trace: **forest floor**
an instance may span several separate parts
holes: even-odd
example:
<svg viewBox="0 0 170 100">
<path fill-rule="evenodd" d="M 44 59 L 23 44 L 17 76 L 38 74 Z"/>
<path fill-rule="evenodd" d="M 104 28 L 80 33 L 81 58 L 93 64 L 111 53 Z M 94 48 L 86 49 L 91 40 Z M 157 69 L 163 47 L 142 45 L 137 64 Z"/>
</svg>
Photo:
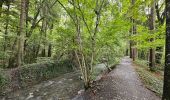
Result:
<svg viewBox="0 0 170 100">
<path fill-rule="evenodd" d="M 5 96 L 0 97 L 0 100 L 162 100 L 151 91 L 146 88 L 145 87 L 139 78 L 132 63 L 131 59 L 127 58 L 129 57 L 124 57 L 119 65 L 117 65 L 115 69 L 109 73 L 102 76 L 101 75 L 101 79 L 96 82 L 94 88 L 90 89 L 83 93 L 83 88 L 82 81 L 77 77 L 80 76 L 80 73 L 76 72 L 63 75 L 54 79 L 49 80 L 33 86 L 31 88 L 14 91 L 10 93 L 3 95 Z M 100 69 L 102 65 L 100 65 Z"/>
<path fill-rule="evenodd" d="M 81 90 L 83 87 L 83 82 L 79 79 L 80 73 L 78 72 L 71 72 L 73 73 L 68 73 L 60 76 L 56 78 L 46 81 L 43 82 L 39 84 L 35 85 L 34 86 L 19 90 L 10 92 L 11 93 L 4 94 L 4 96 L 0 96 L 0 100 L 70 100 L 70 98 L 73 98 L 76 94 L 77 96 L 77 91 Z"/>
<path fill-rule="evenodd" d="M 156 94 L 146 88 L 139 78 L 139 77 L 136 72 L 131 60 L 127 57 L 123 58 L 120 64 L 112 71 L 108 74 L 102 77 L 103 78 L 96 83 L 97 87 L 94 87 L 94 89 L 91 89 L 86 92 L 82 95 L 74 99 L 75 100 L 161 100 L 158 96 L 154 95 Z"/>
</svg>

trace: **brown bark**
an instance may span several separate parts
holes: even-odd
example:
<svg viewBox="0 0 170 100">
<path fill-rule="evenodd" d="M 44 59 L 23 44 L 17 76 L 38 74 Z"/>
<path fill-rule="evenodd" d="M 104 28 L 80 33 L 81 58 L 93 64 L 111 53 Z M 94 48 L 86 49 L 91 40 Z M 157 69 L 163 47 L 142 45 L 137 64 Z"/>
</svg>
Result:
<svg viewBox="0 0 170 100">
<path fill-rule="evenodd" d="M 131 60 L 133 56 L 133 54 L 132 49 L 133 51 L 132 47 L 133 45 L 133 41 L 131 39 L 130 42 L 128 43 L 130 43 L 129 47 L 130 49 L 130 53 L 129 51 L 130 55 Z M 132 36 L 132 27 L 130 30 L 130 36 Z"/>
<path fill-rule="evenodd" d="M 166 0 L 166 47 L 165 51 L 166 49 L 165 56 L 165 61 L 164 76 L 164 86 L 163 94 L 162 98 L 163 96 L 162 100 L 170 100 L 170 0 Z"/>
<path fill-rule="evenodd" d="M 137 43 L 133 41 L 132 40 L 131 49 L 132 54 L 131 55 L 134 62 L 136 59 L 137 52 L 137 48 L 135 47 L 134 47 Z M 136 34 L 136 23 L 134 18 L 133 17 L 131 18 L 132 24 L 132 30 L 131 28 L 132 32 L 132 35 Z M 132 0 L 132 6 L 136 5 L 135 4 L 135 0 Z"/>
<path fill-rule="evenodd" d="M 155 0 L 153 0 L 153 3 L 152 4 L 150 17 L 149 20 L 150 18 L 149 23 L 149 28 L 152 34 L 153 34 L 153 33 L 155 29 Z M 149 66 L 152 71 L 155 66 L 155 49 L 154 48 L 150 48 L 149 53 L 150 53 L 149 62 Z M 150 42 L 153 42 L 154 40 L 155 39 L 151 38 Z"/>
</svg>

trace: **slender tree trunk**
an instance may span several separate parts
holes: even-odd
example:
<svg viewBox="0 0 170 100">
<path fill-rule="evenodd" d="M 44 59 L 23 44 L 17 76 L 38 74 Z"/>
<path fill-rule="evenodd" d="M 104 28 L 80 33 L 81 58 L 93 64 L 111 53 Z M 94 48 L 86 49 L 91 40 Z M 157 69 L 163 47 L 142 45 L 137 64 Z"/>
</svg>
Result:
<svg viewBox="0 0 170 100">
<path fill-rule="evenodd" d="M 46 49 L 47 35 L 47 20 L 48 8 L 46 4 L 46 2 L 44 2 L 42 10 L 43 10 L 42 13 L 43 11 L 43 16 L 44 18 L 42 24 L 42 30 L 43 40 L 44 38 L 43 42 L 42 55 L 42 57 L 46 57 L 47 56 L 46 53 Z"/>
<path fill-rule="evenodd" d="M 89 88 L 90 84 L 90 76 L 89 69 L 86 64 L 84 52 L 83 54 L 83 50 L 82 40 L 81 33 L 81 28 L 80 30 L 81 26 L 80 27 L 81 23 L 80 18 L 76 13 L 76 9 L 75 5 L 76 7 L 75 3 L 77 3 L 73 0 L 72 0 L 73 2 L 74 9 L 75 15 L 75 21 L 76 25 L 75 23 L 77 35 L 77 40 L 78 48 L 79 48 L 77 53 L 76 49 L 75 52 L 76 58 L 82 74 L 84 83 L 84 88 L 87 89 Z M 78 4 L 79 9 L 81 9 L 79 3 Z"/>
<path fill-rule="evenodd" d="M 51 57 L 52 51 L 51 52 L 52 48 L 52 44 L 50 43 L 48 47 L 48 57 Z"/>
<path fill-rule="evenodd" d="M 165 51 L 166 49 L 165 53 L 166 51 L 165 56 L 165 63 L 164 78 L 164 83 L 163 98 L 161 99 L 166 100 L 170 100 L 170 0 L 166 0 L 166 47 Z"/>
<path fill-rule="evenodd" d="M 131 39 L 129 43 L 130 43 L 129 47 L 130 45 L 129 49 L 130 48 L 129 54 L 130 52 L 130 58 L 132 59 L 133 54 L 132 56 L 133 51 L 132 53 L 133 48 L 132 50 L 133 42 Z M 130 30 L 130 36 L 132 36 L 132 27 Z"/>
<path fill-rule="evenodd" d="M 24 41 L 25 35 L 25 28 L 26 24 L 25 26 L 26 22 L 26 0 L 21 0 L 21 10 L 20 19 L 20 23 L 19 27 L 20 25 L 20 30 L 18 36 L 18 45 L 17 60 L 17 66 L 20 67 L 21 66 L 23 62 L 23 57 L 24 47 L 24 43 L 25 39 Z"/>
<path fill-rule="evenodd" d="M 153 35 L 153 33 L 155 29 L 155 0 L 153 0 L 152 4 L 150 17 L 149 26 L 151 32 Z M 149 66 L 152 71 L 155 66 L 155 49 L 153 48 L 152 47 L 149 51 L 149 56 L 150 54 L 149 61 Z M 150 41 L 152 41 L 150 42 L 154 41 L 153 37 Z"/>
<path fill-rule="evenodd" d="M 135 61 L 137 56 L 137 49 L 138 48 L 134 47 L 132 49 L 132 57 L 133 61 Z M 134 36 L 136 33 L 136 27 L 134 18 L 132 22 L 133 24 L 133 30 L 132 31 Z M 134 40 L 133 42 L 133 46 L 135 46 L 137 44 Z"/>
<path fill-rule="evenodd" d="M 136 46 L 135 45 L 137 44 L 133 41 L 132 40 L 132 45 L 131 47 L 132 49 L 131 53 L 132 51 L 132 58 L 134 62 L 136 59 L 137 52 L 137 48 L 132 46 Z M 132 20 L 131 18 L 132 22 L 133 25 L 132 26 L 132 35 L 136 34 L 136 27 L 135 20 L 132 16 Z M 135 0 L 132 0 L 132 5 L 136 4 L 135 3 Z"/>
</svg>

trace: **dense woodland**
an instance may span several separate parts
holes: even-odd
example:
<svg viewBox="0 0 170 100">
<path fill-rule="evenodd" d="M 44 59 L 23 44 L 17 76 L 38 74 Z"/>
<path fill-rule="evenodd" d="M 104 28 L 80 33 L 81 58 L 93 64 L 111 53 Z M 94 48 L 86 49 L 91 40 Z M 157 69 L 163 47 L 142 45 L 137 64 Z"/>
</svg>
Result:
<svg viewBox="0 0 170 100">
<path fill-rule="evenodd" d="M 122 56 L 130 56 L 134 61 L 142 61 L 147 63 L 149 69 L 154 72 L 159 71 L 163 72 L 165 68 L 164 79 L 164 91 L 163 100 L 170 100 L 170 55 L 170 1 L 168 0 L 96 0 L 0 0 L 0 69 L 4 70 L 8 70 L 17 68 L 21 68 L 28 65 L 38 63 L 54 61 L 55 62 L 69 61 L 71 63 L 74 70 L 80 70 L 83 78 L 85 89 L 89 88 L 93 80 L 94 67 L 96 64 L 106 62 L 106 66 L 108 70 L 111 70 L 110 66 L 119 63 Z M 4 82 L 1 78 L 2 83 Z"/>
</svg>

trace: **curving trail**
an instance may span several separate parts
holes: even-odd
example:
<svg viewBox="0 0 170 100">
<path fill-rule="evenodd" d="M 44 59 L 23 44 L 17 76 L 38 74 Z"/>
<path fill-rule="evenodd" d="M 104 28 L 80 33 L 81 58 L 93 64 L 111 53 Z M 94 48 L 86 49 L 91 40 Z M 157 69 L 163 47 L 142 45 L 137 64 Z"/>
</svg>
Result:
<svg viewBox="0 0 170 100">
<path fill-rule="evenodd" d="M 162 100 L 158 97 L 152 92 L 146 88 L 144 86 L 138 76 L 136 72 L 135 71 L 134 67 L 132 65 L 132 61 L 128 57 L 124 57 L 119 65 L 112 71 L 107 75 L 104 77 L 98 82 L 96 83 L 98 84 L 100 89 L 97 90 L 96 93 L 92 93 L 92 91 L 87 91 L 84 95 L 79 97 L 77 100 Z"/>
</svg>

